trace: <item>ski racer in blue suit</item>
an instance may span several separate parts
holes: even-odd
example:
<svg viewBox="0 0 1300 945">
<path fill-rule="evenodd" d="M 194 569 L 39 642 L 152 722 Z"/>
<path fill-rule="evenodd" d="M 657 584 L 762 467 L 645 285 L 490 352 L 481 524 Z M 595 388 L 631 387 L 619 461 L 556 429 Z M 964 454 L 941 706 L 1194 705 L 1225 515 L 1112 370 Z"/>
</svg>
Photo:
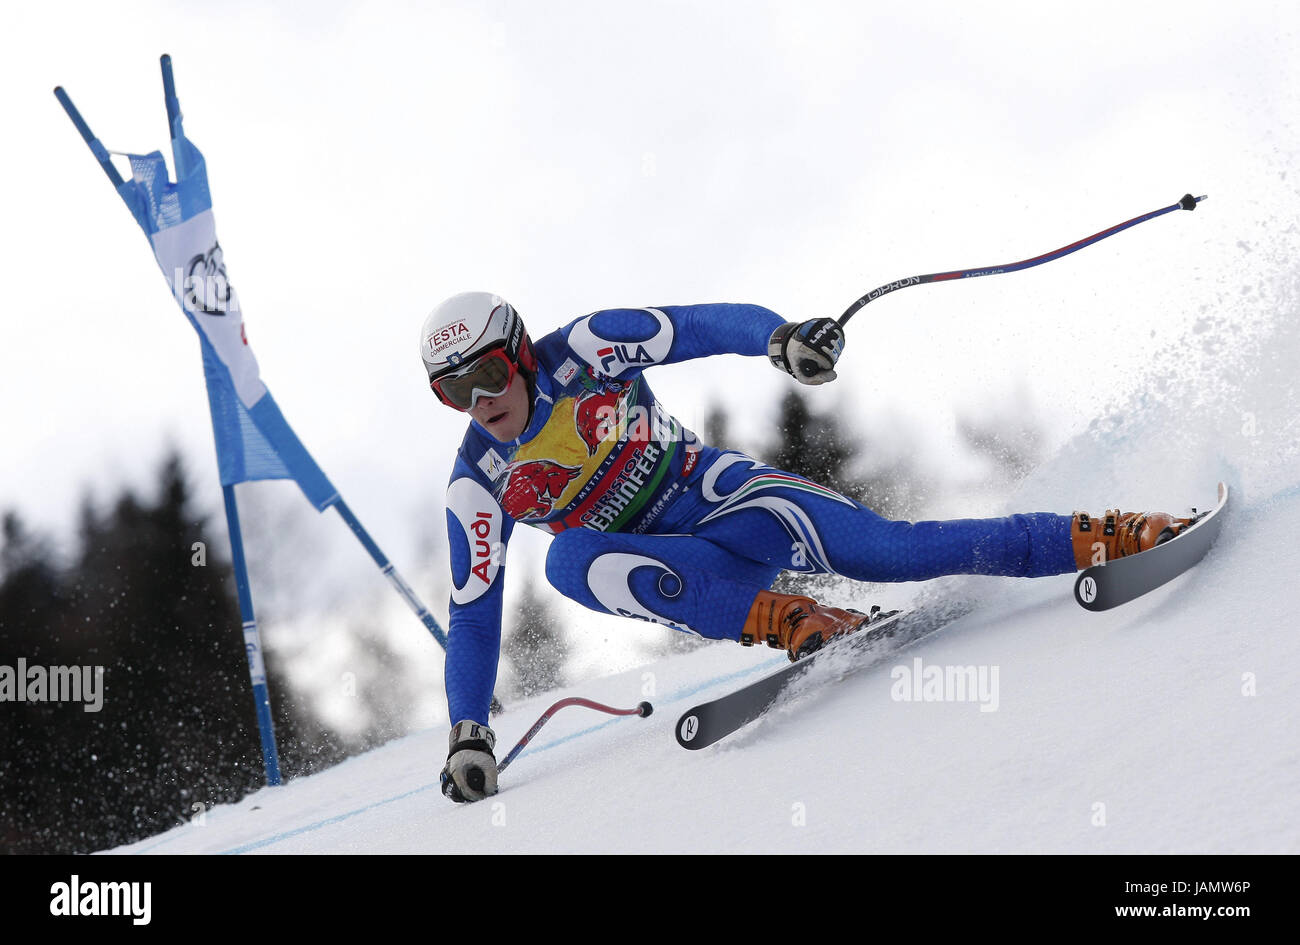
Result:
<svg viewBox="0 0 1300 945">
<path fill-rule="evenodd" d="M 586 315 L 532 343 L 517 312 L 503 298 L 471 291 L 442 302 L 424 322 L 419 345 L 430 384 L 440 401 L 472 417 L 456 458 L 446 500 L 453 584 L 445 679 L 452 728 L 442 790 L 455 801 L 477 800 L 496 792 L 495 736 L 487 723 L 501 645 L 502 596 L 506 549 L 516 521 L 554 534 L 546 562 L 547 578 L 561 593 L 595 610 L 645 620 L 701 636 L 777 647 L 796 659 L 868 621 L 864 614 L 822 606 L 810 598 L 768 590 L 781 571 L 839 574 L 862 581 L 913 581 L 960 573 L 1034 577 L 1072 572 L 1105 557 L 1136 553 L 1178 532 L 1187 521 L 1166 515 L 1108 512 L 1104 519 L 1039 512 L 988 519 L 910 522 L 886 520 L 851 498 L 744 454 L 705 445 L 660 405 L 643 376 L 646 368 L 727 353 L 764 357 L 805 385 L 832 381 L 845 335 L 831 318 L 794 323 L 759 305 L 715 304 L 603 310 Z"/>
</svg>

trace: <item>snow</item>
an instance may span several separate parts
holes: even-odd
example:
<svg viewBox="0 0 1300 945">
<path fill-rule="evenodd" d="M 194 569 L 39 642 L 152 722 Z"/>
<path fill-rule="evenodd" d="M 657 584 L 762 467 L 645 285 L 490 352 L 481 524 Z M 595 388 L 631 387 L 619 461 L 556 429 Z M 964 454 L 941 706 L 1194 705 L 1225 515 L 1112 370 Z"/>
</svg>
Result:
<svg viewBox="0 0 1300 945">
<path fill-rule="evenodd" d="M 672 728 L 683 710 L 785 662 L 779 655 L 720 644 L 519 704 L 493 722 L 502 746 L 512 746 L 551 701 L 572 693 L 628 707 L 648 696 L 656 708 L 651 718 L 612 718 L 574 707 L 559 712 L 503 776 L 501 793 L 482 803 L 455 806 L 440 796 L 436 777 L 445 754 L 445 732 L 425 730 L 328 770 L 208 812 L 202 826 L 184 826 L 118 851 L 127 853 L 962 852 L 1300 852 L 1295 796 L 1300 769 L 1294 722 L 1300 699 L 1300 641 L 1289 618 L 1295 558 L 1289 539 L 1300 526 L 1300 489 L 1233 509 L 1216 547 L 1200 568 L 1132 605 L 1102 614 L 1085 613 L 1070 598 L 1071 578 L 998 582 L 974 612 L 865 671 L 809 692 L 712 748 L 687 753 L 676 744 Z M 983 712 L 975 702 L 916 702 L 891 699 L 891 671 L 920 657 L 925 665 L 998 667 L 997 710 Z M 1247 672 L 1257 676 L 1257 694 L 1242 695 Z"/>
<path fill-rule="evenodd" d="M 676 745 L 673 728 L 683 710 L 784 664 L 780 654 L 719 643 L 510 706 L 493 724 L 502 757 L 551 701 L 575 694 L 627 708 L 646 698 L 656 707 L 651 718 L 612 718 L 574 707 L 559 712 L 503 775 L 500 794 L 479 804 L 455 805 L 440 796 L 437 777 L 446 753 L 445 729 L 423 730 L 330 769 L 207 812 L 203 820 L 117 850 L 123 853 L 875 852 L 1300 853 L 1300 744 L 1296 737 L 1300 689 L 1300 636 L 1295 631 L 1300 522 L 1300 395 L 1293 368 L 1300 356 L 1295 277 L 1287 271 L 1243 305 L 1208 316 L 1166 348 L 1155 347 L 1140 384 L 1022 481 L 1003 510 L 1209 507 L 1221 477 L 1235 490 L 1218 541 L 1199 567 L 1131 604 L 1101 614 L 1084 611 L 1072 600 L 1072 576 L 1027 580 L 964 577 L 885 589 L 836 587 L 834 603 L 878 599 L 895 606 L 909 595 L 965 601 L 972 609 L 948 627 L 836 683 L 805 686 L 792 701 L 711 748 L 689 753 Z M 911 668 L 918 657 L 925 666 L 997 669 L 996 710 L 984 711 L 976 701 L 904 701 L 894 698 L 896 667 Z M 639 624 L 628 633 L 668 632 Z"/>
</svg>

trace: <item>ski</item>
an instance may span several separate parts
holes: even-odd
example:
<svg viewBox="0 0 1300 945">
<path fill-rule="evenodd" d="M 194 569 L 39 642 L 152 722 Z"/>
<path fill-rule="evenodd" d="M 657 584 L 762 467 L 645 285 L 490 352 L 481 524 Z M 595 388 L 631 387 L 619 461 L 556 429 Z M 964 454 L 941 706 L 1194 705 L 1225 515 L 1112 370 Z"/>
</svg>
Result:
<svg viewBox="0 0 1300 945">
<path fill-rule="evenodd" d="M 836 678 L 874 664 L 878 658 L 946 625 L 965 612 L 946 609 L 927 608 L 900 612 L 877 618 L 874 623 L 750 684 L 718 698 L 690 708 L 679 718 L 675 732 L 678 743 L 687 750 L 698 750 L 709 746 L 760 717 L 798 680 L 815 667 L 841 661 L 837 654 L 846 658 Z"/>
<path fill-rule="evenodd" d="M 813 668 L 843 658 L 834 679 L 875 664 L 878 659 L 946 626 L 970 608 L 929 606 L 882 617 L 855 633 L 735 691 L 688 709 L 678 720 L 674 736 L 684 749 L 697 750 L 710 746 L 765 714 L 790 688 Z M 1106 610 L 1135 599 L 1168 582 L 1200 561 L 1215 541 L 1229 497 L 1228 485 L 1220 483 L 1216 507 L 1196 517 L 1196 521 L 1177 537 L 1140 554 L 1088 568 L 1079 574 L 1075 586 L 1075 598 L 1088 610 Z"/>
<path fill-rule="evenodd" d="M 1075 599 L 1084 608 L 1093 611 L 1104 611 L 1133 600 L 1161 586 L 1192 567 L 1202 559 L 1215 541 L 1222 523 L 1222 513 L 1228 503 L 1229 491 L 1227 485 L 1221 482 L 1218 486 L 1218 501 L 1213 509 L 1200 515 L 1194 523 L 1173 539 L 1141 553 L 1087 568 L 1078 575 L 1074 590 Z"/>
</svg>

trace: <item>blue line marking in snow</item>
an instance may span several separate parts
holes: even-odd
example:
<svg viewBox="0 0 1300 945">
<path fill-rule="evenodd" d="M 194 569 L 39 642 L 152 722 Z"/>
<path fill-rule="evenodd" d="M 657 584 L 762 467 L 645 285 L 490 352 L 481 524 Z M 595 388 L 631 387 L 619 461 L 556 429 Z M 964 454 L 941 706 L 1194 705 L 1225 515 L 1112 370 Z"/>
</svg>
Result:
<svg viewBox="0 0 1300 945">
<path fill-rule="evenodd" d="M 311 824 L 278 833 L 262 839 L 223 851 L 221 855 L 240 855 L 353 817 L 396 801 L 439 787 L 435 782 Z M 744 669 L 717 676 L 690 687 L 678 690 L 668 697 L 667 704 L 671 705 L 715 685 L 752 675 L 760 671 L 771 669 L 780 664 L 779 659 L 762 662 Z M 530 754 L 539 754 L 578 738 L 626 721 L 632 717 L 620 717 L 562 737 L 536 748 L 526 748 L 515 760 Z M 135 851 L 137 856 L 166 843 L 175 838 L 170 836 L 148 847 Z"/>
<path fill-rule="evenodd" d="M 222 855 L 239 855 L 321 827 L 342 821 L 365 812 L 425 791 L 438 786 L 435 782 L 403 793 L 327 819 L 277 834 L 245 845 L 222 851 Z"/>
<path fill-rule="evenodd" d="M 750 667 L 712 678 L 689 688 L 680 690 L 669 697 L 669 704 L 679 701 L 720 683 L 736 680 L 766 670 L 775 670 L 789 661 L 785 659 L 775 659 L 765 661 Z"/>
</svg>

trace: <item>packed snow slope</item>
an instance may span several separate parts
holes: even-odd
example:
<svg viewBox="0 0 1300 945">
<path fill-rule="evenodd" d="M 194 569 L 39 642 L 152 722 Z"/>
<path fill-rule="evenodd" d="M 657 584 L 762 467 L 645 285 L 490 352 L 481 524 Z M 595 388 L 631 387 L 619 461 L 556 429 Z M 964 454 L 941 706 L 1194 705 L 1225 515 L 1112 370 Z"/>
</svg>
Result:
<svg viewBox="0 0 1300 945">
<path fill-rule="evenodd" d="M 121 850 L 129 853 L 979 852 L 1300 852 L 1300 634 L 1296 633 L 1300 564 L 1300 400 L 1294 366 L 1300 356 L 1294 295 L 1280 288 L 1270 317 L 1204 317 L 1189 339 L 1153 355 L 1150 377 L 1025 481 L 1003 510 L 1206 507 L 1220 478 L 1234 486 L 1234 498 L 1216 546 L 1198 568 L 1133 604 L 1097 615 L 1073 603 L 1071 576 L 1037 580 L 957 578 L 918 587 L 837 587 L 835 603 L 903 603 L 925 597 L 968 600 L 973 609 L 944 629 L 837 682 L 810 680 L 791 702 L 710 749 L 687 753 L 672 736 L 683 710 L 783 664 L 778 653 L 720 643 L 513 706 L 494 721 L 502 756 L 552 700 L 573 693 L 628 707 L 647 697 L 656 706 L 652 717 L 611 719 L 579 708 L 561 711 L 504 775 L 496 798 L 457 806 L 440 796 L 436 779 L 447 749 L 443 729 L 419 732 L 324 772 L 207 812 L 202 826 L 186 825 Z M 900 672 L 913 670 L 928 667 L 982 667 L 989 688 L 983 701 L 907 701 L 897 698 Z M 633 624 L 628 633 L 667 632 Z"/>
</svg>

